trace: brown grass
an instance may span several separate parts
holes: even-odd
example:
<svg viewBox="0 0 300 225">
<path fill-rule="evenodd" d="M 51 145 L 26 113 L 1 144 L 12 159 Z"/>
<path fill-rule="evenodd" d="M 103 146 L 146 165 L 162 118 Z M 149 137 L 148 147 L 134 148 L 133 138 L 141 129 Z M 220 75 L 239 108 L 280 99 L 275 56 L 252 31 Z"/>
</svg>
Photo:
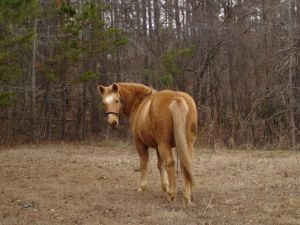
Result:
<svg viewBox="0 0 300 225">
<path fill-rule="evenodd" d="M 107 225 L 120 224 L 159 224 L 163 225 L 210 224 L 300 224 L 300 153 L 288 151 L 222 151 L 196 150 L 194 165 L 194 173 L 196 177 L 196 188 L 194 192 L 194 202 L 196 206 L 189 208 L 183 208 L 183 198 L 181 193 L 182 179 L 178 182 L 180 189 L 175 203 L 169 204 L 163 196 L 160 186 L 160 180 L 156 165 L 156 155 L 151 153 L 148 190 L 142 193 L 136 192 L 139 175 L 136 171 L 138 164 L 138 158 L 132 146 L 128 143 L 123 146 L 119 143 L 115 145 L 107 141 L 106 145 L 100 144 L 78 145 L 63 144 L 32 146 L 28 145 L 0 150 L 0 225 L 27 224 L 39 224 L 43 225 L 62 224 L 84 224 L 88 225 L 99 224 Z"/>
</svg>

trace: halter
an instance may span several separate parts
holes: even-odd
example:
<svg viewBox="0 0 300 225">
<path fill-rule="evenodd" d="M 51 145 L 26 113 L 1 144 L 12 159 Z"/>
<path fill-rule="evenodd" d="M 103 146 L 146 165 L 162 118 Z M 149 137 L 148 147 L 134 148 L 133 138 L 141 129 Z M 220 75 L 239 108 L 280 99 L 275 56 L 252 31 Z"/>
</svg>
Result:
<svg viewBox="0 0 300 225">
<path fill-rule="evenodd" d="M 105 112 L 105 115 L 108 116 L 111 114 L 118 116 L 116 117 L 120 117 L 120 116 L 122 113 L 124 102 L 122 98 L 120 98 L 121 108 L 120 107 L 120 112 L 119 113 L 115 112 L 112 112 L 108 111 L 110 112 Z"/>
<path fill-rule="evenodd" d="M 120 113 L 114 112 L 105 112 L 106 117 L 107 116 L 111 114 L 115 115 L 119 117 L 120 115 Z"/>
</svg>

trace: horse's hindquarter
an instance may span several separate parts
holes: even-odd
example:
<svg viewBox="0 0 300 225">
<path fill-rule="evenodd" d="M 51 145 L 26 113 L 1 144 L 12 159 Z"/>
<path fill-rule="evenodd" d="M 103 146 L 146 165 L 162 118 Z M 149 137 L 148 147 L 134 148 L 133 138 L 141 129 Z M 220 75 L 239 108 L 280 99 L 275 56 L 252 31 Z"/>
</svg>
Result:
<svg viewBox="0 0 300 225">
<path fill-rule="evenodd" d="M 134 139 L 142 142 L 149 147 L 156 148 L 161 141 L 167 142 L 170 145 L 174 146 L 174 143 L 172 131 L 172 119 L 171 114 L 168 108 L 170 104 L 172 94 L 164 94 L 162 90 L 162 92 L 158 92 L 147 98 L 141 103 L 137 111 L 136 115 L 132 124 L 132 131 Z"/>
<path fill-rule="evenodd" d="M 187 104 L 189 108 L 187 123 L 187 129 L 189 132 L 192 128 L 194 134 L 196 129 L 197 115 L 195 104 L 191 96 L 183 92 L 179 92 L 166 90 L 155 93 L 151 96 L 143 101 L 138 110 L 133 124 L 133 129 L 132 129 L 134 138 L 144 143 L 146 146 L 156 148 L 158 144 L 163 143 L 172 147 L 175 147 L 175 143 L 174 138 L 172 116 L 169 107 L 173 100 L 179 97 L 184 99 Z"/>
<path fill-rule="evenodd" d="M 175 146 L 173 131 L 173 125 L 171 111 L 170 113 L 169 107 L 174 96 L 175 91 L 162 91 L 155 94 L 152 99 L 152 103 L 150 109 L 149 116 L 151 120 L 151 128 L 154 135 L 154 138 L 157 144 L 161 144 L 163 143 L 168 145 L 172 147 L 176 147 Z"/>
<path fill-rule="evenodd" d="M 193 145 L 196 139 L 197 127 L 197 122 L 198 118 L 196 105 L 194 100 L 191 96 L 186 93 L 182 92 L 179 92 L 179 95 L 184 98 L 186 103 L 187 103 L 189 110 L 187 114 L 186 128 L 187 136 L 188 141 Z"/>
<path fill-rule="evenodd" d="M 174 134 L 173 125 L 172 114 L 169 107 L 174 100 L 182 99 L 186 103 L 188 107 L 188 111 L 186 121 L 186 127 L 187 137 L 190 143 L 194 143 L 195 141 L 197 126 L 197 112 L 195 103 L 192 97 L 186 93 L 178 91 L 165 90 L 157 93 L 153 98 L 150 110 L 151 115 L 152 119 L 152 130 L 154 130 L 154 134 L 155 139 L 158 143 L 165 142 L 175 148 Z"/>
</svg>

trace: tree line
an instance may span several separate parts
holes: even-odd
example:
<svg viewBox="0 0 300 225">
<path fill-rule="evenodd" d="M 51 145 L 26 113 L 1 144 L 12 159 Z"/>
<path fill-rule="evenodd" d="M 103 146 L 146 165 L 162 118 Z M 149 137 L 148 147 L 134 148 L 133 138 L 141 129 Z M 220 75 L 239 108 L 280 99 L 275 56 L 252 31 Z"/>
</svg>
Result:
<svg viewBox="0 0 300 225">
<path fill-rule="evenodd" d="M 300 64 L 299 60 L 300 46 L 300 2 L 296 0 L 163 0 L 1 0 L 0 5 L 0 138 L 2 144 L 15 142 L 69 140 L 83 140 L 106 133 L 107 127 L 96 88 L 99 83 L 105 85 L 115 82 L 140 82 L 158 89 L 174 89 L 184 91 L 193 96 L 198 107 L 199 121 L 198 139 L 200 144 L 212 146 L 218 145 L 230 147 L 244 146 L 294 149 L 299 148 L 300 100 Z"/>
</svg>

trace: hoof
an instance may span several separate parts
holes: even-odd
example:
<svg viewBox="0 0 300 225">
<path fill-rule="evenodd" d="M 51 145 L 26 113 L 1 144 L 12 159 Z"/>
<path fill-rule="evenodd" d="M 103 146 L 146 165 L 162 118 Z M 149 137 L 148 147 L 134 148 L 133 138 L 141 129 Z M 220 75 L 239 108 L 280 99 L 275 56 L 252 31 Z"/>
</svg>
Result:
<svg viewBox="0 0 300 225">
<path fill-rule="evenodd" d="M 170 193 L 169 192 L 168 186 L 166 186 L 162 185 L 162 191 L 166 193 Z"/>
<path fill-rule="evenodd" d="M 168 201 L 171 202 L 175 202 L 175 200 L 176 196 L 174 194 L 168 193 L 167 198 Z"/>
<path fill-rule="evenodd" d="M 144 187 L 140 187 L 136 190 L 139 192 L 141 192 L 145 191 L 146 188 Z"/>
<path fill-rule="evenodd" d="M 195 207 L 196 206 L 195 203 L 194 203 L 189 199 L 184 199 L 185 208 L 186 207 Z"/>
</svg>

